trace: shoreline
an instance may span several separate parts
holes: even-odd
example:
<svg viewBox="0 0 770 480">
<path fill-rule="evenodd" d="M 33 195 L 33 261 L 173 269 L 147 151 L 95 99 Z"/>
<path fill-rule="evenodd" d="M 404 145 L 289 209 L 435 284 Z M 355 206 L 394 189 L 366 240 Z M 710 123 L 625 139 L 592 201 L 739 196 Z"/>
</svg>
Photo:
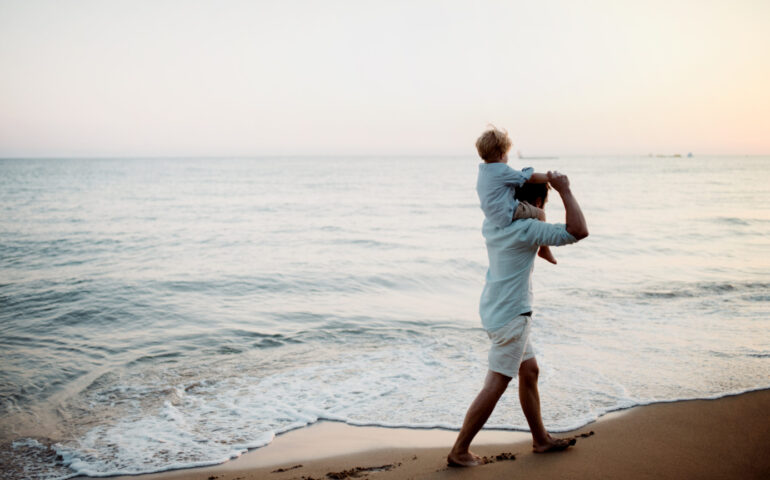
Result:
<svg viewBox="0 0 770 480">
<path fill-rule="evenodd" d="M 475 452 L 492 460 L 489 464 L 469 469 L 448 468 L 444 459 L 458 432 L 450 430 L 373 427 L 357 427 L 338 422 L 324 421 L 279 435 L 269 445 L 247 452 L 235 459 L 212 466 L 172 470 L 148 474 L 110 477 L 123 480 L 169 480 L 180 479 L 211 480 L 293 479 L 362 478 L 392 479 L 411 478 L 497 478 L 502 475 L 534 475 L 541 478 L 713 478 L 770 478 L 770 457 L 764 453 L 770 441 L 770 388 L 711 399 L 685 400 L 656 403 L 613 412 L 579 429 L 556 435 L 562 437 L 577 437 L 579 443 L 565 453 L 535 456 L 531 451 L 529 432 L 482 430 L 472 447 Z M 94 477 L 78 476 L 72 478 L 85 479 Z"/>
</svg>

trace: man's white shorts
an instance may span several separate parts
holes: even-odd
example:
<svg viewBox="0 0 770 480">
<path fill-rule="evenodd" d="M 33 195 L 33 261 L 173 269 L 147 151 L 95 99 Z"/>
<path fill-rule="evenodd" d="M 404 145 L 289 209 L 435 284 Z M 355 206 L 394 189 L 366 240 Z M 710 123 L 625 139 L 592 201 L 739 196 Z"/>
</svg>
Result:
<svg viewBox="0 0 770 480">
<path fill-rule="evenodd" d="M 521 363 L 535 356 L 529 341 L 531 326 L 531 316 L 519 315 L 502 327 L 487 332 L 492 344 L 489 353 L 489 370 L 514 378 L 518 376 L 519 367 Z"/>
</svg>

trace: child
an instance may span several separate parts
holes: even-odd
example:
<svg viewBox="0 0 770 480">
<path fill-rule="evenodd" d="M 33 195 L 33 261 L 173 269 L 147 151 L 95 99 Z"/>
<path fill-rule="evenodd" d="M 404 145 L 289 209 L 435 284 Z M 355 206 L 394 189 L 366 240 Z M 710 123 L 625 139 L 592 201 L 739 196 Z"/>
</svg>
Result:
<svg viewBox="0 0 770 480">
<path fill-rule="evenodd" d="M 526 168 L 520 171 L 515 170 L 508 166 L 508 152 L 513 144 L 506 133 L 493 127 L 481 134 L 476 143 L 476 148 L 484 163 L 479 164 L 479 173 L 477 183 L 477 191 L 481 203 L 481 207 L 487 219 L 500 227 L 505 227 L 517 219 L 530 218 L 536 218 L 541 221 L 545 221 L 545 211 L 526 202 L 520 202 L 514 196 L 516 188 L 527 182 L 534 183 L 548 183 L 547 174 L 539 173 L 534 173 L 532 168 Z M 537 255 L 554 264 L 557 263 L 548 246 L 541 246 Z"/>
</svg>

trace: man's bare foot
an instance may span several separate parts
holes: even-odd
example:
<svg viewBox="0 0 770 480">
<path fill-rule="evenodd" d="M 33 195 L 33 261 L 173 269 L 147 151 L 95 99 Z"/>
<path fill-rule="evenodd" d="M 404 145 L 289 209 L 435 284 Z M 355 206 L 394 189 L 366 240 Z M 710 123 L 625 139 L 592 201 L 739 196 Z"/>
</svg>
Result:
<svg viewBox="0 0 770 480">
<path fill-rule="evenodd" d="M 541 246 L 538 251 L 538 256 L 553 264 L 557 264 L 557 262 L 555 258 L 551 252 L 549 247 L 547 246 Z"/>
<path fill-rule="evenodd" d="M 451 451 L 447 458 L 447 462 L 449 466 L 456 467 L 471 467 L 480 465 L 484 463 L 483 459 L 477 455 L 473 454 L 472 452 L 468 452 L 461 454 L 455 454 Z"/>
<path fill-rule="evenodd" d="M 549 435 L 549 439 L 547 443 L 541 445 L 537 445 L 533 444 L 533 449 L 534 453 L 549 453 L 562 451 L 575 444 L 576 440 L 573 438 L 564 439 L 554 438 Z"/>
</svg>

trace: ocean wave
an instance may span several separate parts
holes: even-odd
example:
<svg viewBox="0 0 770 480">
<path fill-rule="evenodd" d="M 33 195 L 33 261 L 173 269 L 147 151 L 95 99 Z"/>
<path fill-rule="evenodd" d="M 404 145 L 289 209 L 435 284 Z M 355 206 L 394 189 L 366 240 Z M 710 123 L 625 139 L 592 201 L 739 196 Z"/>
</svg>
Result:
<svg viewBox="0 0 770 480">
<path fill-rule="evenodd" d="M 715 218 L 709 218 L 703 220 L 708 222 L 715 221 L 723 224 L 736 226 L 740 226 L 761 225 L 770 223 L 770 219 L 762 218 L 740 217 L 717 217 Z"/>
<path fill-rule="evenodd" d="M 744 297 L 748 299 L 761 299 L 766 291 L 770 290 L 770 283 L 750 281 L 714 282 L 702 282 L 667 282 L 663 285 L 641 285 L 635 284 L 617 285 L 610 289 L 594 288 L 596 287 L 582 288 L 568 287 L 563 290 L 569 294 L 586 298 L 617 299 L 627 299 L 634 298 L 644 300 L 656 299 L 663 300 L 668 300 L 692 298 L 714 298 L 724 295 L 753 295 L 757 297 Z"/>
<path fill-rule="evenodd" d="M 461 275 L 459 271 L 444 267 L 439 267 L 430 274 L 411 275 L 407 273 L 394 273 L 382 272 L 377 274 L 365 273 L 356 274 L 325 271 L 306 272 L 293 274 L 279 273 L 247 277 L 226 278 L 210 280 L 150 280 L 141 282 L 137 287 L 143 290 L 161 292 L 210 294 L 220 296 L 251 296 L 262 293 L 268 294 L 297 295 L 328 292 L 351 293 L 390 291 L 424 290 L 432 285 L 453 285 Z M 456 261 L 455 266 L 478 267 L 475 262 Z"/>
<path fill-rule="evenodd" d="M 758 290 L 767 291 L 770 287 L 770 283 L 756 282 L 699 282 L 691 284 L 681 284 L 676 288 L 669 288 L 658 290 L 650 290 L 639 292 L 639 297 L 644 298 L 652 298 L 667 299 L 691 297 L 696 297 L 727 294 L 736 292 L 740 293 L 751 292 Z"/>
</svg>

